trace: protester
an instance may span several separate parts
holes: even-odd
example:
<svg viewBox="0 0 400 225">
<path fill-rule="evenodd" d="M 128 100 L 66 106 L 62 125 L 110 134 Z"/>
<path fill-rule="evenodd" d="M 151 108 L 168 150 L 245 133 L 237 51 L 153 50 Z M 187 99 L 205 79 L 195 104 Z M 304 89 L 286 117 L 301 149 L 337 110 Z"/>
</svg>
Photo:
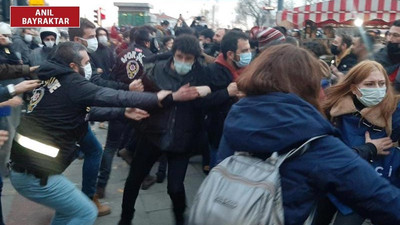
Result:
<svg viewBox="0 0 400 225">
<path fill-rule="evenodd" d="M 100 74 L 103 79 L 110 79 L 110 76 L 111 70 L 115 63 L 115 57 L 113 52 L 111 48 L 110 49 L 109 36 L 108 31 L 104 28 L 100 27 L 96 29 L 96 37 L 98 41 L 98 47 L 96 51 L 92 54 L 91 55 L 94 62 L 94 65 L 99 66 L 96 70 Z"/>
<path fill-rule="evenodd" d="M 352 38 L 345 34 L 341 34 L 343 35 L 337 35 L 332 43 L 330 48 L 331 52 L 335 57 L 334 65 L 332 66 L 336 67 L 339 72 L 345 73 L 350 70 L 353 66 L 357 64 L 357 56 L 355 55 L 351 52 L 352 42 Z M 335 71 L 335 68 L 331 70 Z"/>
<path fill-rule="evenodd" d="M 32 66 L 37 66 L 45 62 L 53 49 L 57 44 L 58 42 L 59 33 L 57 29 L 58 28 L 54 28 L 51 27 L 47 28 L 41 28 L 40 31 L 40 36 L 43 47 L 40 47 L 35 49 L 30 53 L 29 58 L 29 64 Z"/>
<path fill-rule="evenodd" d="M 327 98 L 325 103 L 323 109 L 332 122 L 341 132 L 342 136 L 342 140 L 364 159 L 370 162 L 377 173 L 387 179 L 396 186 L 400 187 L 400 180 L 396 175 L 400 170 L 400 156 L 397 149 L 393 147 L 393 142 L 397 142 L 400 138 L 400 109 L 398 105 L 399 98 L 395 97 L 388 78 L 384 69 L 380 64 L 373 61 L 365 60 L 351 69 L 345 77 L 343 81 L 327 90 Z M 361 225 L 366 218 L 359 215 L 346 207 L 339 204 L 330 196 L 330 198 L 339 210 L 335 220 L 334 224 L 342 224 Z M 319 220 L 317 224 L 329 224 L 330 220 L 323 223 Z"/>
<path fill-rule="evenodd" d="M 171 51 L 174 41 L 174 38 L 171 36 L 165 36 L 164 38 L 163 36 L 162 44 L 163 42 L 163 47 L 160 51 L 160 53 L 163 53 Z"/>
<path fill-rule="evenodd" d="M 23 29 L 19 29 L 19 33 L 15 34 L 13 37 L 12 47 L 18 58 L 24 64 L 29 64 L 29 56 L 31 52 L 31 45 L 33 38 L 33 32 L 31 29 L 27 28 L 21 28 Z"/>
<path fill-rule="evenodd" d="M 399 69 L 400 63 L 400 20 L 396 20 L 392 25 L 389 30 L 386 37 L 387 43 L 386 47 L 381 49 L 375 56 L 376 61 L 381 63 L 389 77 L 390 81 L 394 84 L 395 89 L 398 93 L 400 90 L 400 76 L 398 76 Z"/>
<path fill-rule="evenodd" d="M 237 151 L 244 151 L 263 158 L 269 157 L 274 151 L 283 154 L 300 145 L 312 137 L 323 135 L 327 136 L 314 141 L 307 151 L 291 160 L 285 161 L 280 167 L 280 171 L 285 225 L 303 224 L 314 208 L 319 198 L 330 192 L 344 203 L 350 206 L 360 215 L 371 218 L 372 222 L 378 224 L 398 224 L 400 220 L 400 190 L 390 185 L 388 181 L 380 177 L 368 163 L 362 159 L 349 147 L 340 140 L 340 134 L 323 116 L 318 99 L 320 88 L 320 72 L 318 60 L 305 50 L 294 46 L 285 44 L 271 47 L 255 59 L 238 81 L 238 87 L 246 96 L 231 108 L 225 123 L 224 130 L 219 149 L 219 160 L 223 159 Z"/>
<path fill-rule="evenodd" d="M 215 46 L 213 42 L 214 32 L 213 30 L 207 28 L 207 29 L 202 30 L 199 34 L 199 41 L 201 46 L 204 50 L 204 53 L 211 56 L 214 56 L 215 53 L 218 49 L 213 46 Z"/>
<path fill-rule="evenodd" d="M 268 28 L 264 29 L 260 29 L 256 37 L 258 41 L 258 50 L 257 55 L 260 51 L 261 52 L 267 48 L 272 45 L 279 44 L 283 43 L 286 39 L 284 35 L 279 31 L 273 28 Z"/>
<path fill-rule="evenodd" d="M 209 65 L 210 77 L 212 83 L 211 87 L 213 91 L 229 88 L 236 85 L 235 81 L 239 78 L 241 74 L 250 63 L 252 58 L 251 56 L 249 40 L 247 35 L 242 32 L 232 31 L 224 35 L 221 44 L 221 53 L 216 59 L 215 63 Z M 210 167 L 213 168 L 216 164 L 216 159 L 218 147 L 222 133 L 225 118 L 231 107 L 236 101 L 236 93 L 233 94 L 232 98 L 224 104 L 219 105 L 208 110 L 206 122 L 207 126 L 207 131 L 209 139 L 210 153 Z"/>
<path fill-rule="evenodd" d="M 208 96 L 204 99 L 197 99 L 198 97 L 208 95 L 209 87 L 194 87 L 207 85 L 206 70 L 198 61 L 201 51 L 198 40 L 192 35 L 182 35 L 176 39 L 172 50 L 173 56 L 166 60 L 158 62 L 153 69 L 147 74 L 148 78 L 144 79 L 145 90 L 154 90 L 164 89 L 174 91 L 162 103 L 163 109 L 149 112 L 152 116 L 143 121 L 138 129 L 139 135 L 136 146 L 136 152 L 133 159 L 128 177 L 125 184 L 121 217 L 119 225 L 131 224 L 135 209 L 135 205 L 140 185 L 156 161 L 164 152 L 167 156 L 168 162 L 168 193 L 172 201 L 175 220 L 176 225 L 184 224 L 184 212 L 186 208 L 186 197 L 184 185 L 184 180 L 191 151 L 193 147 L 204 116 L 201 109 L 207 106 L 214 106 L 223 103 L 229 99 L 229 92 L 225 89 Z"/>
<path fill-rule="evenodd" d="M 352 51 L 357 57 L 358 62 L 369 59 L 373 60 L 374 59 L 373 54 L 373 46 L 375 42 L 374 38 L 371 35 L 367 34 L 366 34 L 361 35 L 361 36 L 353 38 L 353 44 Z"/>
</svg>

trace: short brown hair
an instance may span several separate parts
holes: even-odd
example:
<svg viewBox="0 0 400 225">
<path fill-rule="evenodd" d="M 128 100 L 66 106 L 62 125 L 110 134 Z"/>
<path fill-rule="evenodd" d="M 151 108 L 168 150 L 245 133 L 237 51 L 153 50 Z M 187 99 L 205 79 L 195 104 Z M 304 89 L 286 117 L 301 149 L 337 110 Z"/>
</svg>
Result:
<svg viewBox="0 0 400 225">
<path fill-rule="evenodd" d="M 80 18 L 80 27 L 78 28 L 69 28 L 68 30 L 70 41 L 74 41 L 74 38 L 77 37 L 83 37 L 84 33 L 84 30 L 88 28 L 96 29 L 96 27 L 92 22 L 85 18 Z"/>
<path fill-rule="evenodd" d="M 318 110 L 320 109 L 318 101 L 320 91 L 321 71 L 319 67 L 320 65 L 317 59 L 304 49 L 290 44 L 283 44 L 270 47 L 261 53 L 250 65 L 240 77 L 238 81 L 238 88 L 248 96 L 255 95 L 263 95 L 273 92 L 294 93 L 316 107 Z"/>
</svg>

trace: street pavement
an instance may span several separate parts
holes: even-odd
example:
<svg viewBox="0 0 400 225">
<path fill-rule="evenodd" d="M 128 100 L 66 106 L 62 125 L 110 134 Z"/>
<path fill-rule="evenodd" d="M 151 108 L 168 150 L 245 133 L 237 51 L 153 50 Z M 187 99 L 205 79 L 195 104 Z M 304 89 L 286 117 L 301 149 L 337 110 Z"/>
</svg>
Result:
<svg viewBox="0 0 400 225">
<path fill-rule="evenodd" d="M 19 195 L 12 186 L 8 178 L 4 178 L 4 184 L 2 196 L 2 202 L 4 219 L 7 225 L 48 225 L 54 212 L 50 209 L 32 202 Z M 156 183 L 147 190 L 141 190 L 137 199 L 135 216 L 133 224 L 138 225 L 174 225 L 171 202 L 167 193 L 167 185 L 166 179 L 162 184 Z M 99 201 L 112 207 L 112 214 L 97 218 L 95 225 L 116 225 L 119 219 L 121 208 L 124 184 L 129 171 L 128 165 L 119 157 L 115 157 L 113 164 L 111 176 L 106 190 L 106 194 L 105 198 Z M 193 156 L 190 161 L 185 180 L 185 186 L 187 198 L 189 208 L 198 189 L 205 176 L 202 171 L 201 160 L 201 156 Z M 82 174 L 81 176 L 83 160 L 75 160 L 64 173 L 80 190 L 81 187 Z M 99 129 L 97 123 L 92 128 L 99 140 L 104 145 L 107 129 Z M 155 175 L 157 164 L 153 168 L 151 174 Z"/>
</svg>

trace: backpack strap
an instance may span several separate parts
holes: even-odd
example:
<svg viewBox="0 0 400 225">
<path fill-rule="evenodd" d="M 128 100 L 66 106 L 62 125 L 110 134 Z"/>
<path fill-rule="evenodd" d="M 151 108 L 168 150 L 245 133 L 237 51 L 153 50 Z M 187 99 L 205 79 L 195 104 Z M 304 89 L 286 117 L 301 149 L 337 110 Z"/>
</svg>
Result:
<svg viewBox="0 0 400 225">
<path fill-rule="evenodd" d="M 286 154 L 279 157 L 277 164 L 278 168 L 286 159 L 294 157 L 298 155 L 301 155 L 308 150 L 311 142 L 318 139 L 328 136 L 329 135 L 318 135 L 320 136 L 316 136 L 309 139 L 305 142 L 299 147 L 295 149 L 293 149 Z"/>
</svg>

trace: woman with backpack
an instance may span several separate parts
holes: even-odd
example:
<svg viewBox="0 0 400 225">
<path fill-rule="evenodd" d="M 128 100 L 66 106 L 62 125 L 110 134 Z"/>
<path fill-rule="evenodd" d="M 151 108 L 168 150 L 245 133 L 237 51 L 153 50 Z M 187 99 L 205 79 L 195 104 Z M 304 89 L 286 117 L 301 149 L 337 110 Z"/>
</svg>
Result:
<svg viewBox="0 0 400 225">
<path fill-rule="evenodd" d="M 285 44 L 271 47 L 254 60 L 238 81 L 238 87 L 246 96 L 233 106 L 225 122 L 224 130 L 219 149 L 219 159 L 223 160 L 237 151 L 246 152 L 258 157 L 267 158 L 274 152 L 282 155 L 299 146 L 311 138 L 322 135 L 327 136 L 312 141 L 305 152 L 285 161 L 280 167 L 284 220 L 285 225 L 303 224 L 314 209 L 319 199 L 330 193 L 342 202 L 349 206 L 362 216 L 371 218 L 372 222 L 378 224 L 400 224 L 400 190 L 390 184 L 387 179 L 380 177 L 371 165 L 340 139 L 340 133 L 324 116 L 318 101 L 321 77 L 318 60 L 305 50 L 295 46 Z"/>
</svg>

